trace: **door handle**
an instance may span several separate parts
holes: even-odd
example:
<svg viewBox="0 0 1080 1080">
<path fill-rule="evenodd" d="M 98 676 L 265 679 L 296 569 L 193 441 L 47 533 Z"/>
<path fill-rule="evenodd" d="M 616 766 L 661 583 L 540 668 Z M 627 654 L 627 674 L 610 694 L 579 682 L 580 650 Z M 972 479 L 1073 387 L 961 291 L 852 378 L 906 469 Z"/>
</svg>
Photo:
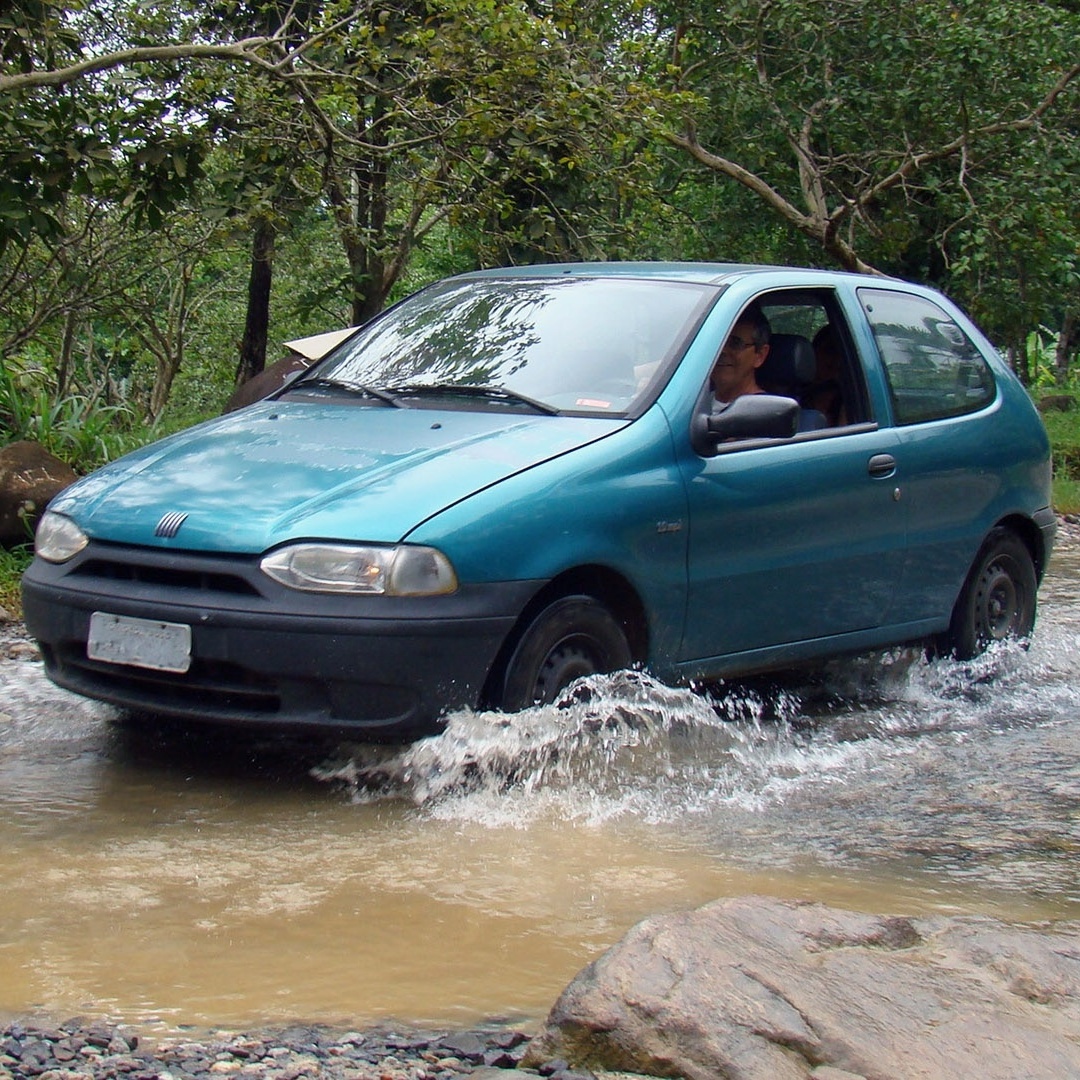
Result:
<svg viewBox="0 0 1080 1080">
<path fill-rule="evenodd" d="M 896 471 L 896 460 L 891 454 L 881 453 L 871 457 L 868 463 L 868 471 L 871 477 L 878 479 L 887 478 L 893 476 Z"/>
</svg>

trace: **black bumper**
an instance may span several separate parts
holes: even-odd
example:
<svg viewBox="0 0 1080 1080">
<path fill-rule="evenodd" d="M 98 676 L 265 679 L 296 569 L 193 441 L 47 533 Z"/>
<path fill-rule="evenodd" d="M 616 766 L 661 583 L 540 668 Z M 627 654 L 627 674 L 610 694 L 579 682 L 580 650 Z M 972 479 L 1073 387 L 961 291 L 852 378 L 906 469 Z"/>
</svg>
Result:
<svg viewBox="0 0 1080 1080">
<path fill-rule="evenodd" d="M 259 571 L 255 560 L 93 545 L 60 567 L 35 559 L 23 578 L 24 617 L 30 634 L 40 643 L 48 676 L 60 687 L 128 709 L 196 721 L 287 730 L 314 729 L 321 733 L 368 740 L 408 740 L 438 731 L 447 711 L 477 706 L 489 672 L 506 637 L 538 582 L 519 582 L 465 586 L 452 596 L 429 598 L 354 597 L 302 593 L 279 586 Z M 189 625 L 192 637 L 191 668 L 182 674 L 91 660 L 86 649 L 90 618 L 94 611 Z"/>
</svg>

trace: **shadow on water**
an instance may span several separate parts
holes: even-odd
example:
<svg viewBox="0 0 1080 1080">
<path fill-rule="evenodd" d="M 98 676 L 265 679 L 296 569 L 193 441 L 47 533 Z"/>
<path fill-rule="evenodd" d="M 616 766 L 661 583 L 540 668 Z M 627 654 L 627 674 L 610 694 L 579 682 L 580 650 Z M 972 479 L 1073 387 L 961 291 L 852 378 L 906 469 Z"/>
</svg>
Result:
<svg viewBox="0 0 1080 1080">
<path fill-rule="evenodd" d="M 160 718 L 118 713 L 110 717 L 108 743 L 104 749 L 110 761 L 120 767 L 131 767 L 174 775 L 195 776 L 210 782 L 284 785 L 302 790 L 317 791 L 320 786 L 312 771 L 335 747 L 335 742 L 289 735 L 164 721 Z"/>
</svg>

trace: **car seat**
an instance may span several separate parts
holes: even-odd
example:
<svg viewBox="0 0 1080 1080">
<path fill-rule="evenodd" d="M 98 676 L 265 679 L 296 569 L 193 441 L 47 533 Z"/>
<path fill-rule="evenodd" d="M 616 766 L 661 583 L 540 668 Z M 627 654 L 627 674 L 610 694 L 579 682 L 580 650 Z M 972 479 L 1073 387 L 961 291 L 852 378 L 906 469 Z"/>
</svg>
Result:
<svg viewBox="0 0 1080 1080">
<path fill-rule="evenodd" d="M 804 391 L 816 378 L 817 365 L 815 353 L 811 341 L 802 335 L 783 333 L 773 333 L 770 339 L 768 355 L 757 371 L 757 383 L 768 393 L 800 400 Z M 802 408 L 800 414 L 798 432 L 821 430 L 829 425 L 823 413 L 815 409 Z"/>
</svg>

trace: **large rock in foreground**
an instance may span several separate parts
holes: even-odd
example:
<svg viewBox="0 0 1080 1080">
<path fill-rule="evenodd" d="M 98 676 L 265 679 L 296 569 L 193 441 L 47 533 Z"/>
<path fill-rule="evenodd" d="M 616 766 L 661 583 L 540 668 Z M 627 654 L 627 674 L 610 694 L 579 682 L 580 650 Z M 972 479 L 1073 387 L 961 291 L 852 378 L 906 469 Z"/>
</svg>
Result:
<svg viewBox="0 0 1080 1080">
<path fill-rule="evenodd" d="M 73 470 L 38 444 L 30 441 L 16 441 L 0 448 L 0 545 L 12 545 L 28 542 L 32 537 L 34 528 L 50 499 L 77 478 Z"/>
<path fill-rule="evenodd" d="M 872 916 L 759 896 L 715 902 L 693 911 L 647 919 L 576 977 L 561 995 L 522 1063 L 535 1066 L 558 1057 L 578 1066 L 702 1080 L 855 1080 L 975 1080 L 1058 1080 L 1080 1076 L 1080 923 L 1056 924 L 1042 932 L 978 917 L 913 919 Z"/>
</svg>

